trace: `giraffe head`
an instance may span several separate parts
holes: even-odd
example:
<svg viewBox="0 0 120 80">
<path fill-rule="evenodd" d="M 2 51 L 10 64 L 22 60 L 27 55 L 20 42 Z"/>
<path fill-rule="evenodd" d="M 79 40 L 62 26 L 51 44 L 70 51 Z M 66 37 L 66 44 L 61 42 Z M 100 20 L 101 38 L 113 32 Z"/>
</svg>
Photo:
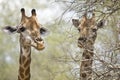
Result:
<svg viewBox="0 0 120 80">
<path fill-rule="evenodd" d="M 82 45 L 80 46 L 79 44 L 79 47 L 83 47 L 83 45 L 84 43 L 92 38 L 93 38 L 94 41 L 97 35 L 97 31 L 100 27 L 101 29 L 104 23 L 104 21 L 102 20 L 98 23 L 96 23 L 95 18 L 95 14 L 91 12 L 92 13 L 86 13 L 82 16 L 81 20 L 76 19 L 72 19 L 73 25 L 79 30 L 80 36 L 78 40 L 78 43 Z"/>
<path fill-rule="evenodd" d="M 83 31 L 88 28 L 93 30 L 93 32 L 98 30 L 98 29 L 103 27 L 104 23 L 104 20 L 102 20 L 98 23 L 95 22 L 95 15 L 96 14 L 92 13 L 88 12 L 90 13 L 86 13 L 82 16 L 81 20 L 77 19 L 72 19 L 73 25 L 80 31 L 78 32 L 87 33 Z"/>
<path fill-rule="evenodd" d="M 24 7 L 23 9 L 22 7 L 21 12 L 22 16 L 20 24 L 18 25 L 14 28 L 10 26 L 7 26 L 3 28 L 5 32 L 6 31 L 11 33 L 15 32 L 19 33 L 24 39 L 26 41 L 25 45 L 27 42 L 27 45 L 31 46 L 37 49 L 37 50 L 41 50 L 45 48 L 43 38 L 42 40 L 41 35 L 45 33 L 47 30 L 44 28 L 42 26 L 38 21 L 36 16 L 36 12 L 35 9 L 32 9 L 31 11 L 31 15 L 32 13 L 31 17 L 26 16 L 25 11 Z"/>
</svg>

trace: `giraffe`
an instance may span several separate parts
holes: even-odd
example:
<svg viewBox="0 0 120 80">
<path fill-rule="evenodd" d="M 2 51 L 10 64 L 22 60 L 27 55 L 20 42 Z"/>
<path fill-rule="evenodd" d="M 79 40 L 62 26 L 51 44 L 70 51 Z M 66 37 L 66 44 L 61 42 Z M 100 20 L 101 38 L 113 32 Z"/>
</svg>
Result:
<svg viewBox="0 0 120 80">
<path fill-rule="evenodd" d="M 31 47 L 33 47 L 38 50 L 43 50 L 45 47 L 43 39 L 42 40 L 41 35 L 45 33 L 48 30 L 45 28 L 40 26 L 42 25 L 37 21 L 36 12 L 36 11 L 37 10 L 33 9 L 31 11 L 32 16 L 30 17 L 26 16 L 25 11 L 24 7 L 23 9 L 22 7 L 21 12 L 22 16 L 20 24 L 15 27 L 7 26 L 2 29 L 5 31 L 11 33 L 19 33 L 20 35 L 19 41 L 20 43 L 20 51 L 19 64 L 18 79 L 19 80 L 30 80 L 30 76 L 31 76 L 30 72 L 31 56 Z"/>
<path fill-rule="evenodd" d="M 87 12 L 82 16 L 81 20 L 77 19 L 72 19 L 72 22 L 75 27 L 79 30 L 80 37 L 78 39 L 78 47 L 83 49 L 82 59 L 80 60 L 82 60 L 80 66 L 80 80 L 92 80 L 92 67 L 94 52 L 93 53 L 94 48 L 94 44 L 97 36 L 97 31 L 98 29 L 103 27 L 104 21 L 105 20 L 102 20 L 98 23 L 96 23 L 95 18 L 95 13 L 91 12 L 92 13 Z M 91 18 L 87 17 L 88 14 L 92 14 Z"/>
</svg>

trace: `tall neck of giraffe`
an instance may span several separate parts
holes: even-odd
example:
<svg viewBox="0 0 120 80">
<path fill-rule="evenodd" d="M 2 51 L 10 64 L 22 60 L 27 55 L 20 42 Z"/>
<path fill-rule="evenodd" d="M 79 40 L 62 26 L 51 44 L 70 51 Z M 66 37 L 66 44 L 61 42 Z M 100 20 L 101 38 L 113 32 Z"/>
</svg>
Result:
<svg viewBox="0 0 120 80">
<path fill-rule="evenodd" d="M 18 80 L 30 80 L 30 70 L 31 56 L 31 48 L 30 44 L 29 46 L 30 42 L 27 42 L 22 35 L 21 33 L 20 36 L 20 52 L 19 63 L 19 67 Z"/>
<path fill-rule="evenodd" d="M 83 50 L 81 62 L 80 67 L 80 80 L 92 80 L 92 70 L 93 58 L 94 54 L 93 49 L 94 51 L 94 45 L 97 34 L 93 35 L 96 36 L 94 38 L 90 37 L 92 38 L 87 39 L 84 45 L 84 49 L 83 47 L 84 50 Z"/>
</svg>

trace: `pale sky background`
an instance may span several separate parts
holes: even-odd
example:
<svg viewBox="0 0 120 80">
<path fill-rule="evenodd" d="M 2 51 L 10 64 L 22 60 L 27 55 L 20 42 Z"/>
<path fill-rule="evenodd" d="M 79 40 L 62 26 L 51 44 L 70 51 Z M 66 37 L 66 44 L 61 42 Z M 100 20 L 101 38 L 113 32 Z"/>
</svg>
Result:
<svg viewBox="0 0 120 80">
<path fill-rule="evenodd" d="M 37 0 L 38 6 L 36 9 L 36 5 L 34 4 L 30 5 L 32 6 L 28 5 L 32 3 L 28 3 L 32 1 L 33 0 L 28 1 L 24 0 L 9 0 L 8 4 L 9 2 L 9 4 L 5 6 L 9 6 L 11 11 L 17 10 L 18 13 L 22 7 L 23 9 L 23 6 L 26 10 L 26 13 L 28 16 L 31 15 L 30 12 L 32 8 L 35 8 L 37 13 L 38 18 L 39 16 L 38 20 L 42 23 L 40 24 L 46 24 L 46 23 L 48 24 L 55 23 L 56 19 L 60 18 L 62 14 L 65 10 L 63 10 L 64 4 L 60 2 L 55 2 L 55 0 Z M 64 15 L 63 19 L 67 21 L 68 19 L 69 21 L 72 15 L 73 17 L 74 12 L 68 12 Z M 5 0 L 0 0 L 0 4 L 2 4 L 7 1 Z M 72 1 L 70 0 L 64 0 L 65 1 Z M 0 8 L 2 9 L 1 6 Z M 56 0 L 58 1 L 60 1 L 58 0 Z M 62 0 L 60 0 L 61 2 Z"/>
</svg>

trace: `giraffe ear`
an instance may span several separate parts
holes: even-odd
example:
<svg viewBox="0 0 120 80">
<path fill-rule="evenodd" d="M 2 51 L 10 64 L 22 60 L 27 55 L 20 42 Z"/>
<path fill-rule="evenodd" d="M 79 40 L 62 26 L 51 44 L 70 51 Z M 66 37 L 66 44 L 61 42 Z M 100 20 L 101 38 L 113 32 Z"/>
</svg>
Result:
<svg viewBox="0 0 120 80">
<path fill-rule="evenodd" d="M 13 27 L 9 26 L 5 26 L 7 27 L 2 28 L 3 31 L 7 33 L 13 33 L 17 31 L 17 29 Z"/>
<path fill-rule="evenodd" d="M 40 28 L 40 33 L 41 35 L 45 35 L 49 33 L 47 29 L 43 27 Z"/>
<path fill-rule="evenodd" d="M 72 19 L 72 22 L 75 27 L 78 28 L 78 27 L 80 23 L 81 22 L 77 19 Z"/>
<path fill-rule="evenodd" d="M 103 28 L 103 27 L 105 24 L 105 20 L 100 20 L 98 24 L 97 25 L 98 28 Z"/>
</svg>

